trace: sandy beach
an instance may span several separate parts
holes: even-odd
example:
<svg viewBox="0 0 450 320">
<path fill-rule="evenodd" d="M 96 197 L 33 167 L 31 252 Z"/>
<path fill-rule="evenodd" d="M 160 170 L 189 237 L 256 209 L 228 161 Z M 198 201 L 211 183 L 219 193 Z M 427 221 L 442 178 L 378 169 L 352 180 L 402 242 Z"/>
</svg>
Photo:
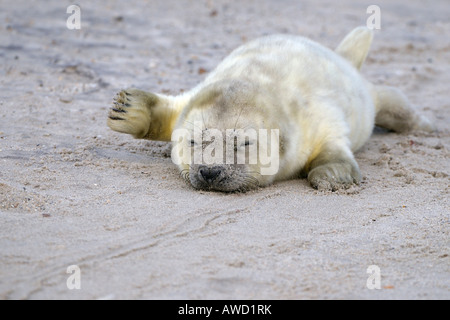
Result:
<svg viewBox="0 0 450 320">
<path fill-rule="evenodd" d="M 223 0 L 79 1 L 0 1 L 0 299 L 450 299 L 449 231 L 450 197 L 450 6 L 447 0 L 423 1 L 321 1 L 271 0 L 227 1 Z M 438 132 L 430 134 L 398 134 L 377 129 L 366 145 L 355 155 L 363 176 L 363 184 L 336 192 L 314 191 L 305 179 L 290 180 L 242 194 L 197 191 L 184 182 L 170 158 L 170 144 L 136 139 L 111 131 L 105 123 L 115 92 L 129 87 L 175 95 L 196 86 L 231 50 L 259 36 L 281 33 L 304 35 L 333 49 L 352 28 L 366 24 L 368 5 L 375 4 L 381 8 L 381 30 L 376 30 L 371 52 L 361 72 L 373 83 L 395 86 L 406 94 L 416 109 L 437 124 Z M 81 29 L 67 29 L 67 6 L 79 4 Z M 369 289 L 367 268 L 374 265 L 379 268 L 380 289 Z M 69 289 L 67 267 L 77 265 L 81 289 Z"/>
</svg>

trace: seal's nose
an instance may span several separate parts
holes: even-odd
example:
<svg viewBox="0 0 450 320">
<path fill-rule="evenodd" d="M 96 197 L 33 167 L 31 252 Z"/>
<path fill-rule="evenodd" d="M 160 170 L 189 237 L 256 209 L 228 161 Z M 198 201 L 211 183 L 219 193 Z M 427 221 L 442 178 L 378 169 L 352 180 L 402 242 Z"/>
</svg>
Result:
<svg viewBox="0 0 450 320">
<path fill-rule="evenodd" d="M 205 181 L 206 182 L 210 184 L 218 178 L 222 172 L 222 168 L 220 167 L 215 167 L 209 168 L 205 166 L 201 166 L 199 169 L 199 173 L 201 176 Z"/>
</svg>

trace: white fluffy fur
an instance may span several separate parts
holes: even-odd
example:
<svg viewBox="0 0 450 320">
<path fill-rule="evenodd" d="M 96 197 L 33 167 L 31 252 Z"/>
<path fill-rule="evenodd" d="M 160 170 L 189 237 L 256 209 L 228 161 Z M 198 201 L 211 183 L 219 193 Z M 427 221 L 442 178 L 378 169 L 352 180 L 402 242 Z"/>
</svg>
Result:
<svg viewBox="0 0 450 320">
<path fill-rule="evenodd" d="M 347 35 L 335 51 L 330 50 L 315 42 L 301 36 L 278 35 L 261 38 L 245 44 L 226 57 L 204 81 L 191 90 L 177 97 L 151 95 L 152 105 L 140 98 L 141 103 L 134 102 L 127 108 L 111 110 L 109 124 L 113 130 L 134 134 L 138 138 L 168 141 L 170 133 L 175 129 L 189 126 L 197 120 L 213 122 L 206 124 L 220 129 L 231 128 L 247 103 L 255 104 L 258 109 L 253 113 L 242 115 L 246 122 L 258 128 L 278 128 L 284 144 L 284 151 L 280 164 L 280 169 L 275 176 L 258 178 L 261 186 L 306 172 L 313 187 L 335 188 L 341 184 L 346 185 L 360 181 L 359 169 L 352 154 L 369 139 L 375 124 L 397 131 L 403 131 L 415 129 L 431 131 L 433 127 L 430 122 L 413 111 L 403 94 L 394 88 L 374 86 L 362 77 L 359 70 L 367 55 L 373 38 L 372 31 L 360 26 Z M 196 106 L 196 99 L 223 84 L 223 88 L 234 81 L 241 81 L 244 85 L 233 90 L 236 103 L 229 103 L 222 118 L 212 117 L 215 107 L 213 100 L 207 108 Z M 136 121 L 138 110 L 140 118 L 145 108 L 149 121 Z M 189 170 L 189 164 L 175 158 L 181 163 L 180 170 Z M 152 133 L 152 123 L 164 129 Z M 120 103 L 125 103 L 126 96 L 122 93 Z M 135 93 L 133 97 L 147 94 L 141 91 Z M 257 116 L 260 110 L 263 118 Z M 249 87 L 256 88 L 253 92 Z"/>
</svg>

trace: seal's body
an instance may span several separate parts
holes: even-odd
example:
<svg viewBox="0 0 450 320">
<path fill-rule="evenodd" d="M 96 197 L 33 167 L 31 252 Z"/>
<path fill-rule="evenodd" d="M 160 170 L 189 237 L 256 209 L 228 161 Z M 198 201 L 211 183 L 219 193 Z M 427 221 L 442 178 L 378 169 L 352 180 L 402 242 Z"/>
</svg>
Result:
<svg viewBox="0 0 450 320">
<path fill-rule="evenodd" d="M 244 152 L 253 144 L 262 150 L 266 147 L 246 135 L 246 130 L 275 129 L 279 131 L 279 167 L 275 174 L 261 175 L 261 162 L 252 163 L 197 163 L 181 149 L 188 147 L 201 152 L 207 147 L 202 142 L 197 143 L 192 139 L 174 145 L 172 155 L 174 161 L 178 164 L 183 175 L 195 188 L 229 191 L 246 190 L 304 174 L 315 188 L 335 190 L 361 181 L 361 175 L 353 155 L 369 138 L 375 124 L 394 131 L 423 130 L 430 131 L 434 128 L 426 119 L 414 113 L 403 94 L 392 87 L 374 86 L 362 77 L 359 70 L 367 55 L 372 39 L 371 30 L 361 27 L 351 32 L 341 43 L 334 52 L 306 38 L 286 35 L 271 36 L 255 40 L 235 50 L 199 85 L 185 94 L 175 97 L 158 95 L 134 89 L 125 90 L 119 93 L 114 107 L 110 112 L 108 124 L 113 130 L 131 134 L 137 138 L 170 141 L 173 131 L 181 128 L 193 134 L 200 123 L 202 138 L 208 133 L 208 128 L 222 132 L 225 139 L 245 136 L 242 144 L 235 144 L 235 153 Z"/>
</svg>

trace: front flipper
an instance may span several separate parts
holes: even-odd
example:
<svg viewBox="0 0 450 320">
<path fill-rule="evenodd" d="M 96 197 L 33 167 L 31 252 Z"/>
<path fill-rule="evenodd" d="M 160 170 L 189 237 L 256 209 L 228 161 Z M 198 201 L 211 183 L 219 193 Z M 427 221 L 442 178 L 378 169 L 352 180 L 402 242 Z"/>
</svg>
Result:
<svg viewBox="0 0 450 320">
<path fill-rule="evenodd" d="M 114 105 L 110 110 L 107 124 L 112 129 L 118 132 L 130 134 L 137 139 L 141 139 L 165 141 L 170 141 L 173 129 L 180 110 L 175 109 L 170 101 L 171 97 L 162 96 L 136 89 L 127 89 L 119 92 L 114 100 Z"/>
<path fill-rule="evenodd" d="M 315 159 L 313 159 L 309 166 L 308 181 L 310 182 L 311 186 L 319 190 L 328 190 L 335 191 L 339 189 L 350 187 L 353 184 L 359 184 L 361 181 L 361 176 L 359 168 L 350 149 L 344 145 L 340 147 L 327 145 L 329 146 L 324 147 Z"/>
</svg>

